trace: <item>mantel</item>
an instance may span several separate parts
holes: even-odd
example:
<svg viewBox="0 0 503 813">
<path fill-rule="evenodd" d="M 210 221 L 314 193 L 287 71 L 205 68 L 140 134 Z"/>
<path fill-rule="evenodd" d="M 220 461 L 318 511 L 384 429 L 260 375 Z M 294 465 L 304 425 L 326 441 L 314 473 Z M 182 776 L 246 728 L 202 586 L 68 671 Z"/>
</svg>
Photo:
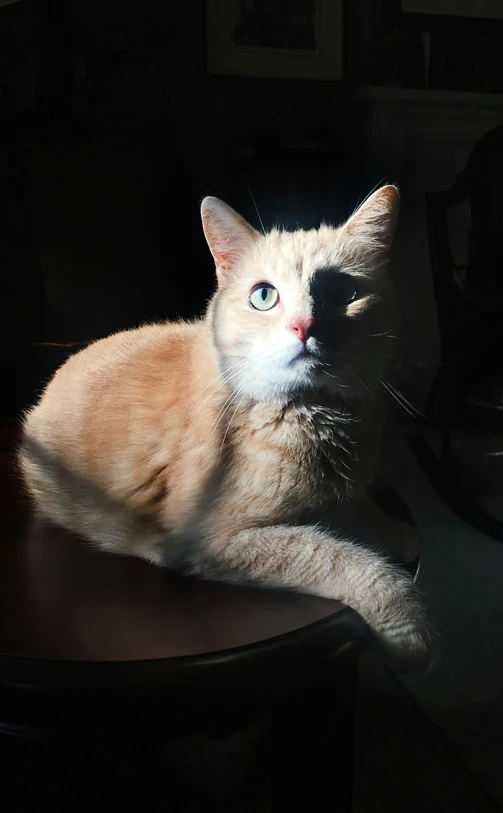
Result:
<svg viewBox="0 0 503 813">
<path fill-rule="evenodd" d="M 503 94 L 434 90 L 371 86 L 366 86 L 359 93 L 360 99 L 376 102 L 381 102 L 389 104 L 398 104 L 419 106 L 464 107 L 472 107 L 503 108 Z"/>
</svg>

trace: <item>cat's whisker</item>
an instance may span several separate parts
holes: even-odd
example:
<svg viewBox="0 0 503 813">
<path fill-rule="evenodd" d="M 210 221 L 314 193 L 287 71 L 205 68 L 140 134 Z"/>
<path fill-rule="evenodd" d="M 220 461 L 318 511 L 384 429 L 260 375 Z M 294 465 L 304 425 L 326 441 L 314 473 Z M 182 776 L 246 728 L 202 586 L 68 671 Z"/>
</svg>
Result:
<svg viewBox="0 0 503 813">
<path fill-rule="evenodd" d="M 211 399 L 213 397 L 230 382 L 227 380 L 222 378 L 220 382 L 214 389 L 198 406 L 194 414 L 198 414 L 202 409 Z"/>
<path fill-rule="evenodd" d="M 397 402 L 409 415 L 413 417 L 417 417 L 412 410 L 408 408 L 406 404 L 400 400 L 396 393 L 389 387 L 387 385 L 384 381 L 381 380 L 381 383 L 387 391 Z"/>
<path fill-rule="evenodd" d="M 426 419 L 426 416 L 410 403 L 410 401 L 396 388 L 388 381 L 384 379 L 381 379 L 381 383 L 392 396 L 412 417 Z"/>
<path fill-rule="evenodd" d="M 369 333 L 368 336 L 371 337 L 385 337 L 389 336 L 392 332 L 393 331 L 397 329 L 397 325 L 385 331 L 374 333 Z M 398 338 L 400 337 L 394 336 L 390 336 L 393 338 Z"/>
<path fill-rule="evenodd" d="M 351 385 L 345 384 L 340 383 L 337 377 L 330 373 L 326 370 L 323 370 L 321 374 L 326 375 L 336 381 L 338 386 L 342 388 L 347 388 L 351 389 Z M 322 368 L 323 367 L 331 367 L 331 365 L 327 363 L 321 363 Z"/>
<path fill-rule="evenodd" d="M 243 392 L 243 387 L 251 381 L 255 373 L 252 371 L 244 380 L 241 385 L 235 393 L 233 393 L 233 398 L 224 411 L 217 420 L 217 424 L 218 423 L 223 420 L 225 413 L 229 411 L 233 407 L 236 402 L 236 400 Z M 228 424 L 222 441 L 222 446 L 225 441 L 230 425 L 234 419 L 236 413 L 247 394 L 245 390 L 243 398 L 234 412 Z M 220 449 L 220 454 L 222 453 L 222 449 Z"/>
<path fill-rule="evenodd" d="M 247 396 L 246 390 L 233 413 L 229 422 L 226 428 L 222 441 L 219 454 L 219 459 L 220 459 L 224 446 L 226 438 L 232 423 L 239 409 L 243 403 Z M 253 377 L 254 373 L 252 371 L 245 379 L 242 383 L 241 387 L 236 394 L 236 398 L 243 393 L 243 388 Z M 232 407 L 235 401 L 228 407 Z"/>
<path fill-rule="evenodd" d="M 227 435 L 230 429 L 232 423 L 238 411 L 244 402 L 248 394 L 245 392 L 233 413 L 224 433 L 219 452 L 218 460 L 220 460 L 224 446 Z"/>
<path fill-rule="evenodd" d="M 403 394 L 401 391 L 385 379 L 379 379 L 383 386 L 388 392 L 402 407 L 405 411 L 413 417 L 420 418 L 427 420 L 425 415 L 418 410 Z M 348 365 L 347 369 L 360 381 L 370 394 L 373 394 L 354 370 Z M 370 369 L 372 367 L 362 360 L 354 358 L 350 356 L 345 356 L 354 362 Z M 336 351 L 331 351 L 336 355 L 342 358 L 342 355 Z"/>
<path fill-rule="evenodd" d="M 265 237 L 266 233 L 264 226 L 258 207 L 254 196 L 249 185 L 246 180 L 246 179 L 243 178 L 244 182 L 247 187 L 249 193 L 253 203 L 259 220 L 263 235 L 264 235 Z"/>
<path fill-rule="evenodd" d="M 241 394 L 241 388 L 237 392 L 233 391 L 220 409 L 212 425 L 211 429 L 210 440 L 213 436 L 217 428 L 227 411 L 232 407 L 235 398 Z M 241 386 L 252 378 L 252 373 L 244 381 Z M 248 359 L 248 366 L 250 367 L 255 359 Z M 244 367 L 240 369 L 241 373 L 247 367 Z"/>
<path fill-rule="evenodd" d="M 355 371 L 353 368 L 348 365 L 344 365 L 345 369 L 349 372 L 356 377 L 356 378 L 371 396 L 375 395 L 374 394 L 360 377 Z"/>
<path fill-rule="evenodd" d="M 230 382 L 230 381 L 222 379 L 218 386 L 205 398 L 203 402 L 199 404 L 197 408 L 194 412 L 194 415 L 197 415 L 212 398 Z"/>
<path fill-rule="evenodd" d="M 211 386 L 217 381 L 219 381 L 218 385 L 202 403 L 201 405 L 203 405 L 223 386 L 230 381 L 239 368 L 247 363 L 248 359 L 244 358 L 232 365 L 225 373 L 221 371 L 202 391 L 203 392 Z"/>
<path fill-rule="evenodd" d="M 221 379 L 219 384 L 214 389 L 204 400 L 198 407 L 195 413 L 196 415 L 215 394 L 225 386 L 231 383 L 232 379 L 237 377 L 237 376 L 246 366 L 250 361 L 251 359 L 245 358 L 233 365 L 226 374 L 221 373 L 216 379 L 214 379 L 212 383 L 216 380 Z"/>
<path fill-rule="evenodd" d="M 201 392 L 204 392 L 218 380 L 221 378 L 225 380 L 225 375 L 230 373 L 236 368 L 240 365 L 245 363 L 249 359 L 245 358 L 239 360 L 232 365 L 227 369 L 225 374 L 222 372 L 221 370 L 218 374 L 214 379 L 201 390 Z"/>
<path fill-rule="evenodd" d="M 333 350 L 331 352 L 340 358 L 344 360 L 349 360 L 354 363 L 366 367 L 372 371 L 372 366 L 360 359 L 351 356 L 346 352 L 343 354 Z M 355 372 L 352 369 L 351 372 Z"/>
<path fill-rule="evenodd" d="M 358 211 L 364 207 L 367 202 L 372 196 L 377 189 L 382 185 L 385 179 L 384 178 L 375 185 L 368 195 L 364 197 L 362 201 L 357 204 L 353 211 L 349 213 L 348 219 L 351 219 Z"/>
<path fill-rule="evenodd" d="M 230 395 L 226 400 L 224 404 L 220 409 L 217 415 L 212 424 L 211 428 L 211 432 L 209 436 L 209 440 L 211 440 L 217 429 L 220 423 L 228 409 L 232 407 L 233 403 L 238 394 L 236 391 L 232 391 Z"/>
<path fill-rule="evenodd" d="M 218 426 L 223 419 L 225 415 L 234 405 L 238 397 L 242 394 L 243 390 L 242 388 L 253 378 L 254 373 L 252 371 L 243 381 L 239 389 L 231 394 L 230 398 L 227 399 L 226 403 L 215 420 L 210 438 L 212 437 Z M 226 428 L 220 449 L 219 458 L 222 452 L 223 445 L 233 419 L 239 407 L 239 405 L 233 414 L 229 423 Z"/>
<path fill-rule="evenodd" d="M 223 383 L 229 383 L 231 378 L 236 378 L 238 374 L 242 374 L 247 368 L 252 366 L 257 359 L 265 355 L 265 351 L 260 351 L 251 358 L 247 358 L 238 363 L 240 365 L 238 370 L 234 370 L 233 374 Z M 232 391 L 220 409 L 211 427 L 210 440 L 228 408 L 232 407 L 232 399 L 236 393 Z M 241 387 L 252 378 L 253 373 L 242 382 Z M 213 393 L 209 396 L 212 397 Z"/>
</svg>

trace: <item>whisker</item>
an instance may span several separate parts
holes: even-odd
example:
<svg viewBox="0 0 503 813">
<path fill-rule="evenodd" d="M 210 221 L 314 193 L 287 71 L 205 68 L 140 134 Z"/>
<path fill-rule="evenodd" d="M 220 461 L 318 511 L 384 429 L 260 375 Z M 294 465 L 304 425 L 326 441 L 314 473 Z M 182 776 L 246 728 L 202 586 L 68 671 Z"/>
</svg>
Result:
<svg viewBox="0 0 503 813">
<path fill-rule="evenodd" d="M 386 389 L 405 410 L 413 417 L 417 418 L 419 417 L 427 420 L 426 416 L 410 403 L 410 401 L 398 389 L 391 385 L 389 381 L 381 379 L 381 382 Z"/>
<path fill-rule="evenodd" d="M 344 365 L 345 369 L 354 375 L 361 384 L 367 391 L 369 394 L 373 396 L 374 394 L 360 377 L 348 364 L 348 366 Z"/>
<path fill-rule="evenodd" d="M 266 236 L 266 232 L 264 226 L 258 207 L 254 196 L 249 185 L 248 184 L 245 178 L 243 178 L 244 182 L 247 187 L 253 203 L 260 223 L 263 235 Z"/>
<path fill-rule="evenodd" d="M 364 197 L 362 201 L 357 204 L 357 205 L 351 213 L 348 219 L 357 213 L 359 209 L 365 205 L 365 204 L 376 190 L 384 184 L 385 178 L 378 182 L 368 194 Z"/>
<path fill-rule="evenodd" d="M 392 338 L 400 341 L 400 337 L 392 334 L 391 331 L 397 328 L 391 328 L 390 330 L 382 332 L 372 334 L 368 334 L 369 337 L 387 337 Z"/>
<path fill-rule="evenodd" d="M 231 376 L 228 378 L 223 378 L 217 386 L 213 390 L 204 400 L 201 404 L 200 403 L 194 413 L 195 415 L 199 413 L 206 404 L 215 395 L 228 384 L 230 383 L 230 380 L 235 376 Z"/>
<path fill-rule="evenodd" d="M 379 379 L 380 382 L 388 392 L 412 418 L 422 418 L 424 421 L 429 419 L 419 410 L 405 397 L 401 391 L 385 379 Z M 356 359 L 350 356 L 344 355 L 333 350 L 329 351 L 344 360 L 349 358 L 354 362 L 370 369 L 370 365 L 360 359 Z M 352 367 L 344 365 L 345 369 L 356 377 L 362 385 L 372 395 L 374 394 L 356 372 Z"/>
<path fill-rule="evenodd" d="M 213 435 L 228 409 L 231 407 L 234 400 L 237 395 L 239 395 L 240 391 L 236 392 L 234 389 L 219 410 L 218 413 L 213 422 L 211 429 L 210 440 Z"/>
<path fill-rule="evenodd" d="M 239 393 L 233 391 L 229 397 L 226 400 L 223 406 L 219 411 L 217 415 L 212 424 L 211 431 L 209 438 L 209 442 L 212 439 L 219 425 L 225 414 L 232 406 L 239 394 Z"/>
<path fill-rule="evenodd" d="M 221 370 L 219 373 L 212 381 L 203 388 L 202 393 L 206 390 L 219 379 L 221 378 L 225 379 L 226 375 L 228 375 L 242 364 L 244 364 L 249 358 L 245 358 L 239 360 L 228 368 L 224 374 Z"/>
<path fill-rule="evenodd" d="M 215 380 L 221 378 L 220 382 L 198 407 L 194 414 L 197 414 L 212 397 L 221 389 L 226 385 L 232 382 L 242 370 L 246 368 L 247 364 L 252 362 L 250 358 L 246 358 L 240 360 L 229 368 L 225 373 L 222 373 L 207 386 L 211 386 Z M 255 359 L 264 355 L 264 350 L 254 355 Z"/>
<path fill-rule="evenodd" d="M 194 414 L 197 414 L 214 395 L 226 385 L 231 381 L 222 377 L 219 383 L 209 394 L 199 406 Z"/>
<path fill-rule="evenodd" d="M 218 426 L 224 417 L 227 411 L 232 407 L 235 402 L 235 398 L 241 394 L 243 386 L 250 381 L 254 374 L 253 371 L 245 378 L 237 392 L 233 390 L 222 406 L 213 422 L 211 429 L 210 440 L 213 436 Z M 252 358 L 246 359 L 249 368 L 257 358 L 263 354 L 263 351 Z M 240 373 L 247 368 L 244 366 L 239 369 Z"/>
<path fill-rule="evenodd" d="M 407 407 L 405 403 L 403 403 L 393 391 L 384 381 L 381 381 L 382 384 L 388 392 L 406 412 L 412 417 L 417 417 L 412 410 Z"/>
<path fill-rule="evenodd" d="M 253 378 L 254 372 L 252 371 L 244 380 L 237 392 L 232 395 L 229 403 L 219 415 L 216 420 L 214 426 L 213 434 L 218 424 L 223 419 L 226 412 L 231 409 L 235 402 L 235 399 L 241 395 L 243 391 L 243 387 Z M 243 398 L 234 412 L 229 423 L 226 428 L 219 455 L 219 459 L 222 452 L 224 442 L 232 422 L 240 406 L 244 400 Z"/>
<path fill-rule="evenodd" d="M 339 382 L 338 378 L 327 371 L 323 369 L 323 374 L 333 379 L 337 382 L 338 387 L 343 388 L 347 388 L 352 389 L 351 385 L 347 384 L 343 384 Z"/>
<path fill-rule="evenodd" d="M 247 397 L 246 391 L 236 407 L 226 428 L 222 441 L 220 448 L 218 459 L 219 461 L 221 456 L 224 446 L 227 435 L 230 429 L 232 423 L 238 411 Z"/>
</svg>

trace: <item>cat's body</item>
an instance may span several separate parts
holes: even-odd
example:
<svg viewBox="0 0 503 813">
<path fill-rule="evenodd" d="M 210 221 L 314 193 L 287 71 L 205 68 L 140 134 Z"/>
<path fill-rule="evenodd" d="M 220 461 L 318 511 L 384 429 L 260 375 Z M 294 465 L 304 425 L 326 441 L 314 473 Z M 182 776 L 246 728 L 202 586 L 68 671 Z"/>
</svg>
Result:
<svg viewBox="0 0 503 813">
<path fill-rule="evenodd" d="M 273 402 L 229 401 L 233 392 L 220 375 L 208 325 L 204 322 L 151 325 L 111 336 L 72 356 L 57 372 L 42 401 L 29 416 L 29 434 L 41 448 L 24 461 L 25 473 L 43 511 L 60 523 L 117 552 L 140 555 L 162 565 L 168 556 L 166 534 L 207 535 L 212 529 L 233 530 L 267 524 L 299 521 L 305 512 L 353 496 L 359 461 L 354 452 L 366 435 L 366 424 L 348 412 L 343 403 L 328 392 L 320 392 L 315 400 L 303 398 L 284 405 Z M 128 528 L 114 528 L 114 504 L 121 519 L 126 506 L 141 522 L 140 540 Z M 47 477 L 55 459 L 61 467 L 62 487 L 55 490 L 53 479 Z M 88 497 L 79 511 L 83 490 Z M 151 522 L 151 535 L 145 532 Z"/>
<path fill-rule="evenodd" d="M 367 620 L 392 656 L 404 667 L 423 668 L 430 658 L 431 639 L 418 593 L 411 583 L 372 551 L 302 522 L 302 514 L 332 501 L 354 499 L 370 477 L 378 432 L 370 415 L 378 406 L 374 393 L 358 374 L 337 362 L 346 347 L 357 353 L 362 321 L 366 335 L 375 337 L 388 308 L 381 293 L 387 289 L 375 237 L 388 218 L 392 232 L 396 193 L 386 186 L 388 197 L 366 213 L 366 221 L 354 220 L 353 234 L 324 227 L 318 232 L 257 234 L 225 205 L 210 199 L 203 220 L 220 278 L 220 286 L 203 321 L 149 326 L 108 337 L 75 355 L 56 373 L 40 402 L 27 416 L 20 460 L 28 486 L 42 514 L 111 551 L 138 556 L 199 575 L 247 579 L 267 585 L 288 587 L 346 601 Z M 367 381 L 373 385 L 386 365 L 388 349 L 366 340 Z M 347 287 L 352 269 L 361 295 L 324 311 L 335 280 Z M 375 228 L 365 244 L 372 249 L 374 281 L 370 284 L 361 265 L 365 247 L 358 250 L 359 231 Z M 335 323 L 340 326 L 339 351 L 328 349 Z M 256 333 L 257 322 L 274 334 L 263 341 Z"/>
</svg>

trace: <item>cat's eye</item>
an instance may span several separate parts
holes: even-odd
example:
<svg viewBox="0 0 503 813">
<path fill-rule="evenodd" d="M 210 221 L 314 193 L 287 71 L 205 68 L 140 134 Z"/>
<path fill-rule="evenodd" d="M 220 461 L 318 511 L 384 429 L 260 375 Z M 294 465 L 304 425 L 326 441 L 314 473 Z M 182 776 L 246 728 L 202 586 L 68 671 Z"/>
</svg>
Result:
<svg viewBox="0 0 503 813">
<path fill-rule="evenodd" d="M 342 307 L 350 304 L 358 298 L 358 290 L 354 279 L 350 274 L 339 273 L 334 276 L 332 282 L 330 296 L 333 305 Z"/>
<path fill-rule="evenodd" d="M 265 311 L 270 310 L 278 304 L 279 300 L 279 293 L 275 287 L 268 283 L 262 282 L 253 287 L 249 295 L 249 302 L 252 307 L 258 310 Z"/>
<path fill-rule="evenodd" d="M 319 303 L 322 308 L 326 306 L 331 306 L 335 308 L 342 308 L 346 307 L 361 297 L 362 293 L 360 282 L 354 275 L 342 271 L 336 267 L 327 266 L 316 271 L 310 283 L 310 293 L 313 298 L 315 303 Z"/>
</svg>

